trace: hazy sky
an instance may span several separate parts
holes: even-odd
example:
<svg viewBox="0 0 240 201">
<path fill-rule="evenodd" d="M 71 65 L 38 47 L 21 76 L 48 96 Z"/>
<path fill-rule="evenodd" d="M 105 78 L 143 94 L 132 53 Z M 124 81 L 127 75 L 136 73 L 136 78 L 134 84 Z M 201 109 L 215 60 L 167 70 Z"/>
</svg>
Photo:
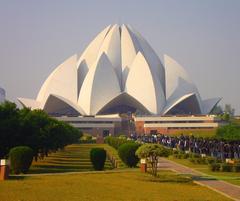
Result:
<svg viewBox="0 0 240 201">
<path fill-rule="evenodd" d="M 240 84 L 239 80 L 240 74 L 240 0 L 167 0 L 163 1 L 157 0 L 138 0 L 134 1 L 126 0 L 113 1 L 97 0 L 93 1 L 69 0 L 0 0 L 0 86 L 6 89 L 8 99 L 15 101 L 17 97 L 35 98 L 42 84 L 54 68 L 70 56 L 76 53 L 80 54 L 92 39 L 105 27 L 110 24 L 119 23 L 130 24 L 143 35 L 161 58 L 166 53 L 180 63 L 188 72 L 190 76 L 197 86 L 203 99 L 214 97 L 223 97 L 221 104 L 230 103 L 240 115 Z"/>
</svg>

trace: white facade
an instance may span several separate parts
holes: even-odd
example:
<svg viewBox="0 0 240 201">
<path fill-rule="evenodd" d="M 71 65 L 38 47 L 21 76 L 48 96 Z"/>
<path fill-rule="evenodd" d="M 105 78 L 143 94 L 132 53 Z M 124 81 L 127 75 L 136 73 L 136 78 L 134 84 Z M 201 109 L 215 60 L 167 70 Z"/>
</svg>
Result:
<svg viewBox="0 0 240 201">
<path fill-rule="evenodd" d="M 0 103 L 4 102 L 5 100 L 6 93 L 4 89 L 0 87 Z"/>
<path fill-rule="evenodd" d="M 52 114 L 69 115 L 73 114 L 84 115 L 92 115 L 118 113 L 131 111 L 146 114 L 155 114 L 159 115 L 172 114 L 208 114 L 220 100 L 219 98 L 215 99 L 202 100 L 196 86 L 190 79 L 185 70 L 178 63 L 168 56 L 164 56 L 164 66 L 155 52 L 145 39 L 135 30 L 128 25 L 124 25 L 120 26 L 116 24 L 107 27 L 90 43 L 78 60 L 76 55 L 69 58 L 55 69 L 46 80 L 39 93 L 36 100 L 32 100 L 23 98 L 18 98 L 22 105 L 33 109 L 40 108 Z"/>
</svg>

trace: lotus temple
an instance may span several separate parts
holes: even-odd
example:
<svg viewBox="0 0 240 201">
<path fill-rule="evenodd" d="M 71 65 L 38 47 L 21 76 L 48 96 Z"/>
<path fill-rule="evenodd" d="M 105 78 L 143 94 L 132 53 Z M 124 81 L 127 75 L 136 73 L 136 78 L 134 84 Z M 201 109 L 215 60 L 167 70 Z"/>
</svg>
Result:
<svg viewBox="0 0 240 201">
<path fill-rule="evenodd" d="M 36 99 L 18 98 L 19 102 L 25 107 L 33 109 L 42 109 L 52 116 L 70 123 L 86 132 L 96 135 L 101 135 L 116 134 L 122 132 L 127 134 L 134 132 L 139 134 L 148 133 L 168 133 L 180 129 L 211 129 L 220 125 L 220 120 L 210 114 L 221 98 L 202 99 L 196 86 L 187 73 L 184 68 L 168 55 L 164 55 L 163 63 L 150 45 L 135 29 L 128 25 L 110 25 L 97 35 L 80 56 L 74 55 L 67 59 L 52 72 L 45 81 L 40 90 Z"/>
</svg>

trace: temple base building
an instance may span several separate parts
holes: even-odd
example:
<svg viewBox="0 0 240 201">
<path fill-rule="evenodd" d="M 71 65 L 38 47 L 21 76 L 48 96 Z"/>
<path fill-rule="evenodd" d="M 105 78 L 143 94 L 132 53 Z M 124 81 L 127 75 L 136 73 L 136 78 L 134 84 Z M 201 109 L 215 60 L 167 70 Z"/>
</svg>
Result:
<svg viewBox="0 0 240 201">
<path fill-rule="evenodd" d="M 220 126 L 226 124 L 220 118 L 213 115 L 192 115 L 190 116 L 146 116 L 134 117 L 135 127 L 135 133 L 138 135 L 147 134 L 173 134 L 181 132 L 184 134 L 185 131 L 189 131 L 204 130 L 206 131 L 215 129 Z"/>
<path fill-rule="evenodd" d="M 96 116 L 88 116 L 82 117 L 84 116 L 73 117 L 69 117 L 67 116 L 55 117 L 59 120 L 69 123 L 75 127 L 79 129 L 84 133 L 87 133 L 92 135 L 95 137 L 101 136 L 105 137 L 111 135 L 116 135 L 122 132 L 122 131 L 124 127 L 122 124 L 123 120 L 122 119 L 119 115 L 98 115 Z"/>
<path fill-rule="evenodd" d="M 126 116 L 121 116 L 117 114 L 107 115 L 85 116 L 71 117 L 67 116 L 55 117 L 59 120 L 69 123 L 75 127 L 80 129 L 82 132 L 90 134 L 96 137 L 100 136 L 105 137 L 111 135 L 113 136 L 123 134 L 129 136 L 132 134 L 141 135 L 163 134 L 167 135 L 169 134 L 182 133 L 192 131 L 210 131 L 226 123 L 220 119 L 220 118 L 214 115 L 195 115 L 161 116 L 132 116 L 134 117 Z"/>
</svg>

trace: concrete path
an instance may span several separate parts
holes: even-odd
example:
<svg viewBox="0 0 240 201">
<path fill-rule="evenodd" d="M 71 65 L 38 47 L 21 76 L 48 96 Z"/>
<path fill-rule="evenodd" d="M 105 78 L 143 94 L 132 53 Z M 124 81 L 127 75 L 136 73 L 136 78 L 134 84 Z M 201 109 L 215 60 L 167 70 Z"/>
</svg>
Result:
<svg viewBox="0 0 240 201">
<path fill-rule="evenodd" d="M 161 158 L 158 167 L 161 169 L 170 169 L 179 173 L 184 174 L 191 174 L 194 181 L 196 183 L 200 185 L 205 186 L 211 189 L 228 197 L 236 201 L 240 201 L 240 187 L 229 183 L 224 181 L 214 179 L 213 177 L 192 169 L 183 165 L 182 165 L 166 159 L 165 158 Z"/>
</svg>

